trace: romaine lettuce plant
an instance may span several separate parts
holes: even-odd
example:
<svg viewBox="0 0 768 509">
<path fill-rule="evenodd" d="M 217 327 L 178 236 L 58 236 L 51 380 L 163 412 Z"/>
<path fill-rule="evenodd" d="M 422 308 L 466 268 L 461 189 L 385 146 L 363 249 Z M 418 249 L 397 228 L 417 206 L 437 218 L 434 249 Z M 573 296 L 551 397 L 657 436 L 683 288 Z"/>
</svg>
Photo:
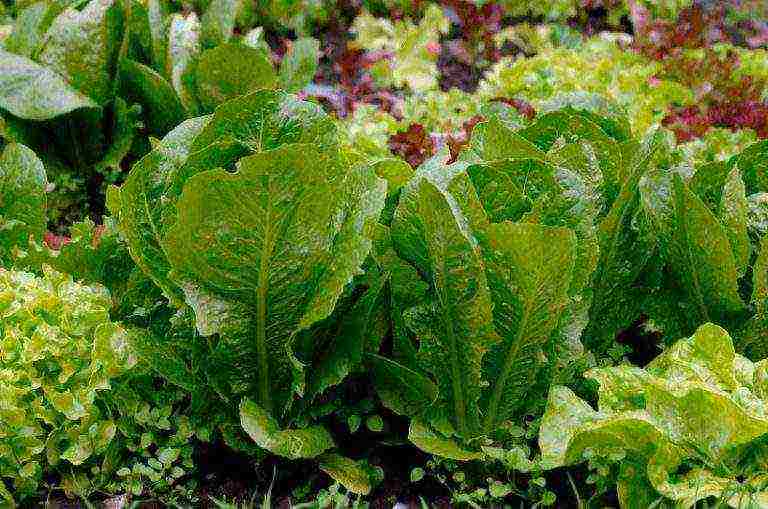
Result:
<svg viewBox="0 0 768 509">
<path fill-rule="evenodd" d="M 469 149 L 453 165 L 445 165 L 445 152 L 424 163 L 402 189 L 389 231 L 384 231 L 374 257 L 390 278 L 392 323 L 394 339 L 392 358 L 370 356 L 374 378 L 385 405 L 413 418 L 409 438 L 422 449 L 441 455 L 463 460 L 481 457 L 480 447 L 500 435 L 503 424 L 534 409 L 558 358 L 571 348 L 576 348 L 589 310 L 592 277 L 598 260 L 599 240 L 596 223 L 601 210 L 615 205 L 620 179 L 622 148 L 626 131 L 617 120 L 571 109 L 549 114 L 525 128 L 514 132 L 496 119 L 476 126 Z M 630 170 L 648 165 L 649 149 L 627 157 Z"/>
<path fill-rule="evenodd" d="M 586 376 L 599 383 L 597 412 L 566 387 L 555 386 L 551 390 L 539 437 L 543 463 L 550 469 L 587 460 L 596 464 L 602 460 L 614 465 L 621 507 L 644 507 L 659 503 L 660 499 L 674 502 L 676 507 L 693 507 L 699 500 L 716 499 L 731 507 L 761 507 L 768 503 L 765 469 L 768 417 L 766 413 L 767 381 L 766 361 L 753 363 L 735 352 L 732 341 L 725 330 L 713 324 L 702 325 L 691 338 L 681 339 L 644 368 L 625 366 L 592 369 Z"/>
<path fill-rule="evenodd" d="M 230 412 L 239 405 L 243 427 L 261 448 L 288 458 L 315 458 L 335 446 L 327 429 L 312 421 L 311 401 L 327 388 L 340 382 L 361 360 L 367 324 L 352 323 L 336 331 L 342 344 L 325 353 L 323 340 L 313 340 L 313 328 L 330 317 L 354 277 L 359 274 L 372 245 L 372 231 L 384 206 L 386 183 L 368 166 L 339 148 L 334 124 L 318 107 L 282 92 L 261 90 L 224 103 L 212 115 L 188 120 L 172 131 L 157 147 L 135 165 L 125 185 L 110 194 L 110 207 L 117 218 L 135 262 L 158 285 L 173 304 L 192 308 L 198 333 L 207 339 L 201 386 L 227 403 Z M 346 472 L 354 462 L 331 455 L 321 459 L 327 472 Z M 355 490 L 368 491 L 370 483 L 355 482 Z"/>
</svg>

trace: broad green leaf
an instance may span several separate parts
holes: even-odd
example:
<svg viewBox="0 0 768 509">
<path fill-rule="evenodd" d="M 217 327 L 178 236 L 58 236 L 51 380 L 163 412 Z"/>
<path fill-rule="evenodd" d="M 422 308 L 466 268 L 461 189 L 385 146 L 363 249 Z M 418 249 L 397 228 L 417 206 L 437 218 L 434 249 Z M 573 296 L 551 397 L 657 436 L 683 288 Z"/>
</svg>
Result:
<svg viewBox="0 0 768 509">
<path fill-rule="evenodd" d="M 541 115 L 529 126 L 522 130 L 518 131 L 519 135 L 528 140 L 542 150 L 549 151 L 556 143 L 573 143 L 588 144 L 594 152 L 594 156 L 598 162 L 606 189 L 620 188 L 622 184 L 622 153 L 621 146 L 603 131 L 601 127 L 585 116 L 577 114 L 571 109 L 564 109 Z"/>
<path fill-rule="evenodd" d="M 733 252 L 736 265 L 736 270 L 739 277 L 745 273 L 751 255 L 750 241 L 748 233 L 748 205 L 744 183 L 738 170 L 734 168 L 729 174 L 723 188 L 722 197 L 719 209 L 719 217 L 722 222 Z"/>
<path fill-rule="evenodd" d="M 121 6 L 112 0 L 93 0 L 81 11 L 69 7 L 54 20 L 46 34 L 43 46 L 36 60 L 63 76 L 72 87 L 86 95 L 99 105 L 103 105 L 113 96 L 113 80 L 115 76 L 118 54 L 123 38 L 124 25 L 126 21 Z"/>
<path fill-rule="evenodd" d="M 435 187 L 446 203 L 458 227 L 471 244 L 476 246 L 476 240 L 472 233 L 472 229 L 480 229 L 489 222 L 474 186 L 466 171 L 469 164 L 462 162 L 446 165 L 447 149 L 433 157 L 420 166 L 406 186 L 402 190 L 401 198 L 392 223 L 392 240 L 398 254 L 423 273 L 429 272 L 428 250 L 423 231 L 418 221 L 409 219 L 418 215 L 418 200 L 414 198 L 419 196 L 421 186 L 426 182 Z"/>
<path fill-rule="evenodd" d="M 175 272 L 174 277 L 183 288 L 200 321 L 211 313 L 222 315 L 221 308 L 235 310 L 248 324 L 247 337 L 229 338 L 237 344 L 221 348 L 237 348 L 239 360 L 249 365 L 236 367 L 229 382 L 233 387 L 251 388 L 258 396 L 258 403 L 269 412 L 285 410 L 290 398 L 294 373 L 288 346 L 295 332 L 329 316 L 344 287 L 358 271 L 371 247 L 369 236 L 383 206 L 385 186 L 377 184 L 373 175 L 357 170 L 347 171 L 333 153 L 323 153 L 309 145 L 290 145 L 240 159 L 236 174 L 219 169 L 199 173 L 188 180 L 177 206 L 178 219 L 162 243 Z"/>
<path fill-rule="evenodd" d="M 227 102 L 215 110 L 210 123 L 196 139 L 192 151 L 197 152 L 215 143 L 232 143 L 254 152 L 266 151 L 288 143 L 313 143 L 323 148 L 336 143 L 337 131 L 335 125 L 319 105 L 298 100 L 295 96 L 272 90 L 260 90 Z"/>
<path fill-rule="evenodd" d="M 709 323 L 699 327 L 691 338 L 681 339 L 653 360 L 646 368 L 648 372 L 668 377 L 673 376 L 683 378 L 689 381 L 696 381 L 706 384 L 715 384 L 729 391 L 734 391 L 737 387 L 738 382 L 734 373 L 735 352 L 731 339 L 726 331 L 719 326 Z"/>
<path fill-rule="evenodd" d="M 58 15 L 62 8 L 60 4 L 53 2 L 39 1 L 24 8 L 18 13 L 12 32 L 4 41 L 4 50 L 28 58 L 34 57 L 43 41 L 43 37 L 54 18 Z"/>
<path fill-rule="evenodd" d="M 341 455 L 328 453 L 318 458 L 319 462 L 319 468 L 330 476 L 335 481 L 339 483 L 352 492 L 361 495 L 368 495 L 373 488 L 372 477 L 372 468 L 364 461 L 357 462 L 351 459 Z"/>
<path fill-rule="evenodd" d="M 212 48 L 229 42 L 232 36 L 235 25 L 235 17 L 241 0 L 212 0 L 206 10 L 201 19 L 202 39 L 202 45 L 206 48 Z"/>
<path fill-rule="evenodd" d="M 482 453 L 466 449 L 455 440 L 440 435 L 432 429 L 426 424 L 412 419 L 409 430 L 408 439 L 420 449 L 431 454 L 450 459 L 461 461 L 468 461 L 480 459 L 484 456 Z"/>
<path fill-rule="evenodd" d="M 164 218 L 172 212 L 179 190 L 175 196 L 167 196 L 174 186 L 176 174 L 186 161 L 193 141 L 210 120 L 206 116 L 186 121 L 170 132 L 156 148 L 135 164 L 128 179 L 119 192 L 112 192 L 110 198 L 110 208 L 113 215 L 117 217 L 121 230 L 124 234 L 132 256 L 139 267 L 154 280 L 172 302 L 183 303 L 181 292 L 168 276 L 170 266 L 160 244 L 165 227 Z"/>
<path fill-rule="evenodd" d="M 313 426 L 301 429 L 281 430 L 276 420 L 259 405 L 246 398 L 240 404 L 240 417 L 243 428 L 246 432 L 260 447 L 280 456 L 291 459 L 314 458 L 335 446 L 333 439 L 327 430 L 321 426 Z"/>
<path fill-rule="evenodd" d="M 150 68 L 132 60 L 123 58 L 120 62 L 120 83 L 126 97 L 140 104 L 144 110 L 148 131 L 156 135 L 161 136 L 169 132 L 186 118 L 186 113 L 173 88 L 163 77 Z"/>
<path fill-rule="evenodd" d="M 270 89 L 275 88 L 277 78 L 271 63 L 262 52 L 240 44 L 229 43 L 204 51 L 195 62 L 194 71 L 194 81 L 197 97 L 204 112 L 211 112 L 219 105 L 227 101 L 260 89 Z"/>
<path fill-rule="evenodd" d="M 762 367 L 734 354 L 732 343 L 727 333 L 715 324 L 706 324 L 698 329 L 693 336 L 674 344 L 644 370 L 630 365 L 592 369 L 587 376 L 599 382 L 599 412 L 594 411 L 565 387 L 553 388 L 541 428 L 540 441 L 544 465 L 549 468 L 577 463 L 589 458 L 602 457 L 603 461 L 620 462 L 619 492 L 622 497 L 631 496 L 634 490 L 639 499 L 653 499 L 653 492 L 643 496 L 643 490 L 650 490 L 684 507 L 690 507 L 711 496 L 729 501 L 735 492 L 751 493 L 760 483 L 761 467 L 755 468 L 753 454 L 759 454 L 768 426 L 762 393 L 756 390 Z"/>
<path fill-rule="evenodd" d="M 377 393 L 386 407 L 401 415 L 416 415 L 435 402 L 438 395 L 437 385 L 424 375 L 392 360 L 370 353 L 367 357 L 369 362 L 372 376 Z"/>
<path fill-rule="evenodd" d="M 580 428 L 585 427 L 598 419 L 598 414 L 585 402 L 576 396 L 571 389 L 561 386 L 553 386 L 550 391 L 546 410 L 541 423 L 538 439 L 539 446 L 542 452 L 542 465 L 546 468 L 554 468 L 568 464 L 568 447 Z"/>
<path fill-rule="evenodd" d="M 68 84 L 64 78 L 52 70 L 23 57 L 0 50 L 0 107 L 18 117 L 29 120 L 48 120 L 71 112 L 81 108 L 95 108 L 99 105 L 91 99 Z"/>
<path fill-rule="evenodd" d="M 526 139 L 504 125 L 497 118 L 484 122 L 478 123 L 473 129 L 470 141 L 470 146 L 480 159 L 486 162 L 505 159 L 545 159 L 546 155 L 543 151 Z"/>
<path fill-rule="evenodd" d="M 645 474 L 643 462 L 639 464 L 629 461 L 621 463 L 616 489 L 620 507 L 631 507 L 633 503 L 640 507 L 654 507 L 654 504 L 659 504 L 662 499 L 661 496 L 650 483 Z M 660 504 L 656 507 L 663 507 Z"/>
<path fill-rule="evenodd" d="M 534 201 L 548 193 L 559 193 L 559 188 L 555 180 L 555 169 L 550 165 L 538 159 L 507 159 L 480 165 L 469 166 L 468 172 L 490 222 L 496 223 L 506 220 L 518 221 L 522 218 L 523 214 L 531 210 Z"/>
<path fill-rule="evenodd" d="M 486 430 L 490 432 L 501 422 L 510 418 L 533 383 L 538 369 L 538 360 L 568 301 L 568 295 L 576 254 L 576 236 L 570 229 L 554 228 L 538 225 L 506 222 L 491 225 L 482 233 L 481 242 L 486 269 L 486 274 L 493 304 L 494 325 L 502 340 L 490 349 L 483 361 L 483 372 L 490 382 L 490 387 L 483 397 Z"/>
<path fill-rule="evenodd" d="M 392 227 L 392 237 L 396 248 L 407 260 L 416 265 L 430 283 L 432 300 L 424 318 L 428 322 L 419 324 L 419 365 L 434 377 L 439 386 L 438 408 L 445 410 L 461 437 L 469 438 L 478 432 L 480 418 L 478 406 L 482 381 L 482 360 L 489 347 L 499 340 L 493 328 L 492 307 L 480 253 L 466 220 L 459 211 L 453 210 L 446 196 L 433 184 L 425 179 L 402 197 Z"/>
<path fill-rule="evenodd" d="M 160 244 L 170 223 L 175 216 L 176 202 L 188 178 L 197 173 L 217 167 L 230 167 L 240 158 L 251 151 L 277 147 L 281 144 L 300 141 L 313 142 L 330 139 L 335 133 L 333 126 L 321 109 L 279 92 L 261 91 L 238 99 L 219 108 L 212 117 L 202 117 L 185 121 L 167 135 L 155 149 L 135 164 L 126 182 L 119 191 L 110 191 L 108 203 L 124 234 L 132 256 L 140 268 L 149 275 L 170 299 L 177 304 L 183 303 L 182 291 L 168 276 L 170 267 Z"/>
<path fill-rule="evenodd" d="M 657 239 L 649 235 L 639 215 L 639 204 L 638 187 L 658 149 L 660 139 L 654 133 L 628 163 L 627 176 L 609 210 L 598 226 L 598 235 L 600 259 L 594 274 L 593 283 L 594 298 L 590 314 L 590 323 L 585 333 L 587 345 L 601 352 L 610 346 L 618 330 L 629 325 L 637 316 L 627 316 L 626 310 L 633 304 L 627 300 L 629 294 L 628 289 L 633 284 L 648 261 L 654 255 Z"/>
<path fill-rule="evenodd" d="M 298 92 L 302 90 L 312 81 L 317 70 L 320 52 L 319 41 L 312 38 L 301 38 L 292 42 L 280 65 L 279 76 L 280 88 L 288 92 Z"/>
<path fill-rule="evenodd" d="M 44 166 L 31 149 L 19 144 L 12 144 L 5 147 L 0 156 L 0 266 L 9 267 L 14 246 L 25 250 L 30 236 L 40 242 L 46 227 L 46 218 L 45 211 L 46 199 L 45 192 L 47 183 Z"/>
<path fill-rule="evenodd" d="M 729 240 L 722 226 L 706 205 L 687 188 L 680 177 L 676 175 L 674 183 L 675 221 L 669 245 L 669 260 L 674 273 L 690 296 L 697 321 L 721 320 L 743 309 L 743 304 L 738 293 L 736 264 Z"/>
</svg>

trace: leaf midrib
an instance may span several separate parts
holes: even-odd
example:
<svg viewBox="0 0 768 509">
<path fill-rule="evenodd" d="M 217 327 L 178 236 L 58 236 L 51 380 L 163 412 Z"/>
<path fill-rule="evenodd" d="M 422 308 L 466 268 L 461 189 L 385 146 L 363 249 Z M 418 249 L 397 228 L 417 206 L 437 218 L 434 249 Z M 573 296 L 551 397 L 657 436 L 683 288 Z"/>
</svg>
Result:
<svg viewBox="0 0 768 509">
<path fill-rule="evenodd" d="M 704 323 L 710 321 L 709 314 L 701 287 L 698 268 L 695 262 L 692 250 L 688 228 L 687 215 L 687 209 L 685 201 L 685 191 L 682 182 L 676 182 L 677 202 L 679 209 L 679 226 L 683 239 L 684 250 L 690 269 L 691 278 L 697 306 L 703 318 Z"/>
<path fill-rule="evenodd" d="M 462 367 L 459 363 L 458 342 L 453 325 L 453 319 L 449 307 L 445 277 L 446 272 L 445 259 L 446 254 L 445 245 L 445 234 L 440 227 L 438 230 L 441 236 L 438 246 L 440 251 L 439 261 L 435 275 L 435 282 L 442 318 L 449 343 L 451 362 L 451 381 L 456 419 L 460 434 L 464 436 L 467 430 L 466 413 L 466 406 L 462 384 Z"/>
<path fill-rule="evenodd" d="M 494 426 L 498 412 L 498 407 L 514 362 L 517 358 L 521 347 L 524 332 L 527 330 L 531 313 L 531 309 L 530 305 L 523 305 L 523 310 L 518 329 L 513 343 L 507 353 L 502 372 L 495 385 L 489 404 L 489 409 L 485 425 L 486 430 L 490 432 Z"/>
<path fill-rule="evenodd" d="M 272 404 L 269 387 L 269 360 L 266 336 L 267 304 L 267 298 L 269 287 L 269 278 L 270 262 L 274 245 L 272 237 L 271 221 L 272 211 L 272 200 L 267 192 L 267 201 L 265 209 L 264 234 L 264 241 L 262 245 L 258 278 L 257 297 L 257 360 L 259 368 L 258 379 L 258 388 L 262 406 L 271 416 L 272 412 Z"/>
</svg>

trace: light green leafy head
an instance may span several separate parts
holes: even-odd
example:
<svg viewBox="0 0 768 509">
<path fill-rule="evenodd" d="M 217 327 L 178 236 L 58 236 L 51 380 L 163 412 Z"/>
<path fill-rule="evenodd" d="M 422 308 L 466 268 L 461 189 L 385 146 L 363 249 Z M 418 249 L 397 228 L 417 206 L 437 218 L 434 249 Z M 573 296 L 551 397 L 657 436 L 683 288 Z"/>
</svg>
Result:
<svg viewBox="0 0 768 509">
<path fill-rule="evenodd" d="M 133 368 L 137 361 L 130 348 L 128 330 L 109 320 L 110 296 L 104 288 L 77 283 L 67 276 L 46 268 L 42 278 L 26 272 L 10 271 L 0 268 L 0 421 L 3 425 L 0 435 L 0 477 L 10 478 L 20 497 L 36 489 L 45 466 L 65 462 L 76 466 L 102 452 L 111 442 L 116 432 L 116 425 L 97 403 L 103 393 L 110 390 L 111 382 Z"/>
<path fill-rule="evenodd" d="M 726 331 L 714 324 L 704 324 L 690 337 L 677 342 L 643 369 L 631 366 L 595 368 L 586 375 L 599 383 L 598 411 L 594 410 L 565 387 L 552 387 L 539 438 L 543 462 L 551 468 L 577 463 L 587 458 L 623 458 L 618 481 L 622 507 L 634 507 L 630 499 L 651 501 L 664 497 L 687 508 L 711 496 L 720 499 L 735 507 L 743 507 L 747 500 L 759 507 L 766 503 L 768 495 L 764 490 L 763 468 L 768 430 L 768 387 L 766 376 L 766 361 L 754 363 L 735 353 L 731 339 Z"/>
</svg>

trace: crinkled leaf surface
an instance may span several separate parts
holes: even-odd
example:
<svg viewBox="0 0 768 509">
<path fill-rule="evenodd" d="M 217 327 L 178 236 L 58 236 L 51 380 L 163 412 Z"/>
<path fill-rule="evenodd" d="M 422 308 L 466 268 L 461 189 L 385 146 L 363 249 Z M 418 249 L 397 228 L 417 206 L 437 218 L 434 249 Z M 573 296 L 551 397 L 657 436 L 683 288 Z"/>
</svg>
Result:
<svg viewBox="0 0 768 509">
<path fill-rule="evenodd" d="M 736 261 L 727 235 L 722 225 L 707 207 L 685 185 L 680 177 L 676 176 L 674 182 L 675 207 L 676 217 L 669 247 L 670 263 L 675 274 L 691 298 L 693 312 L 701 322 L 712 320 L 721 320 L 743 309 L 743 304 L 738 293 Z"/>
<path fill-rule="evenodd" d="M 293 374 L 289 346 L 293 334 L 330 314 L 343 288 L 359 269 L 371 246 L 366 234 L 376 221 L 383 206 L 385 186 L 357 185 L 356 178 L 371 183 L 362 172 L 347 170 L 332 154 L 322 153 L 308 145 L 289 145 L 282 148 L 240 159 L 236 174 L 214 169 L 195 175 L 187 183 L 178 204 L 178 219 L 162 243 L 175 273 L 174 277 L 187 289 L 187 299 L 193 292 L 212 295 L 211 301 L 192 303 L 200 323 L 206 315 L 242 305 L 247 308 L 247 325 L 237 343 L 237 359 L 244 365 L 234 365 L 230 383 L 236 393 L 248 388 L 258 395 L 258 403 L 269 412 L 286 410 L 292 391 Z"/>
<path fill-rule="evenodd" d="M 530 126 L 518 132 L 518 134 L 528 140 L 542 150 L 549 151 L 555 143 L 567 143 L 580 142 L 589 144 L 594 151 L 607 186 L 621 186 L 619 167 L 621 160 L 621 152 L 620 145 L 603 131 L 599 126 L 583 115 L 576 114 L 573 110 L 567 108 L 542 115 Z"/>
<path fill-rule="evenodd" d="M 409 440 L 422 450 L 435 455 L 460 461 L 466 461 L 479 459 L 483 457 L 482 453 L 465 448 L 458 441 L 445 437 L 431 429 L 427 424 L 413 419 L 411 423 L 408 436 Z"/>
<path fill-rule="evenodd" d="M 506 222 L 490 225 L 483 233 L 481 241 L 488 283 L 494 305 L 493 310 L 495 328 L 502 340 L 492 347 L 484 359 L 484 373 L 491 385 L 483 397 L 486 429 L 490 431 L 500 422 L 509 419 L 534 381 L 543 347 L 549 339 L 568 300 L 568 290 L 576 256 L 576 238 L 572 230 L 538 225 Z"/>
<path fill-rule="evenodd" d="M 317 457 L 336 445 L 327 430 L 321 426 L 313 426 L 301 429 L 280 429 L 278 422 L 267 412 L 257 404 L 248 399 L 244 399 L 240 405 L 240 417 L 243 428 L 254 441 L 261 447 L 273 453 L 290 459 L 311 458 Z"/>
<path fill-rule="evenodd" d="M 365 495 L 369 494 L 373 487 L 376 476 L 375 471 L 365 460 L 356 461 L 341 455 L 328 453 L 319 458 L 319 465 L 320 469 L 327 473 L 334 481 L 338 482 L 352 492 L 361 495 Z"/>
<path fill-rule="evenodd" d="M 468 170 L 469 175 L 491 223 L 507 220 L 517 221 L 521 219 L 523 214 L 531 210 L 534 201 L 548 192 L 556 192 L 558 188 L 555 178 L 555 169 L 550 165 L 538 159 L 509 159 L 480 165 L 473 165 Z"/>
<path fill-rule="evenodd" d="M 723 329 L 713 324 L 705 324 L 692 337 L 681 340 L 663 353 L 645 369 L 623 366 L 594 369 L 587 374 L 599 382 L 599 411 L 593 410 L 565 387 L 553 387 L 541 428 L 540 441 L 544 461 L 550 468 L 582 461 L 587 450 L 593 456 L 615 457 L 616 453 L 632 461 L 656 492 L 686 507 L 710 496 L 731 496 L 736 491 L 750 492 L 743 484 L 750 484 L 758 468 L 750 463 L 749 451 L 754 451 L 768 431 L 768 416 L 762 388 L 762 363 L 754 364 L 734 352 L 730 337 Z M 681 465 L 686 465 L 687 474 L 676 474 Z M 645 483 L 635 479 L 636 487 Z"/>
<path fill-rule="evenodd" d="M 173 209 L 178 193 L 168 196 L 173 189 L 177 173 L 186 161 L 193 141 L 210 119 L 206 116 L 186 121 L 169 133 L 156 148 L 134 165 L 128 179 L 119 192 L 112 192 L 110 198 L 110 209 L 117 218 L 121 229 L 125 235 L 131 255 L 142 270 L 151 277 L 171 300 L 178 303 L 182 302 L 181 290 L 168 277 L 170 266 L 160 245 L 164 230 L 165 218 Z"/>
<path fill-rule="evenodd" d="M 119 192 L 111 192 L 111 209 L 125 235 L 131 254 L 138 264 L 163 290 L 166 295 L 177 303 L 183 302 L 182 291 L 167 277 L 170 267 L 160 243 L 165 235 L 165 229 L 174 218 L 176 202 L 187 179 L 197 173 L 218 167 L 230 167 L 241 157 L 251 152 L 274 148 L 284 143 L 325 141 L 335 131 L 329 120 L 320 109 L 280 92 L 260 91 L 237 99 L 220 107 L 212 116 L 187 120 L 169 133 L 155 149 L 135 164 L 126 182 Z"/>
<path fill-rule="evenodd" d="M 215 143 L 225 143 L 236 144 L 254 152 L 269 150 L 288 143 L 312 143 L 324 147 L 335 144 L 337 133 L 335 126 L 319 105 L 299 100 L 294 96 L 277 91 L 260 90 L 227 102 L 216 109 L 210 123 L 195 141 L 192 151 L 199 151 Z"/>
<path fill-rule="evenodd" d="M 492 161 L 504 159 L 544 159 L 546 156 L 545 152 L 525 138 L 503 124 L 498 119 L 494 118 L 485 122 L 478 123 L 473 129 L 470 141 L 470 147 L 482 161 Z"/>
<path fill-rule="evenodd" d="M 639 182 L 646 173 L 659 147 L 660 138 L 653 134 L 627 164 L 629 169 L 618 194 L 607 213 L 598 226 L 598 235 L 600 259 L 595 271 L 592 281 L 594 296 L 590 312 L 590 323 L 585 333 L 587 345 L 603 352 L 612 342 L 617 331 L 629 325 L 637 317 L 628 315 L 628 309 L 634 307 L 629 289 L 654 253 L 657 240 L 654 235 L 649 235 L 650 230 L 638 215 L 639 203 Z"/>
<path fill-rule="evenodd" d="M 480 420 L 478 405 L 482 380 L 482 358 L 492 344 L 498 340 L 493 328 L 490 297 L 479 250 L 460 211 L 454 211 L 443 193 L 424 178 L 417 187 L 403 196 L 393 222 L 392 235 L 396 248 L 401 253 L 424 272 L 432 290 L 432 300 L 423 318 L 429 322 L 422 324 L 418 357 L 422 368 L 433 375 L 439 387 L 438 412 L 446 412 L 459 434 L 468 438 L 478 431 Z M 409 243 L 415 235 L 417 242 Z"/>
</svg>

